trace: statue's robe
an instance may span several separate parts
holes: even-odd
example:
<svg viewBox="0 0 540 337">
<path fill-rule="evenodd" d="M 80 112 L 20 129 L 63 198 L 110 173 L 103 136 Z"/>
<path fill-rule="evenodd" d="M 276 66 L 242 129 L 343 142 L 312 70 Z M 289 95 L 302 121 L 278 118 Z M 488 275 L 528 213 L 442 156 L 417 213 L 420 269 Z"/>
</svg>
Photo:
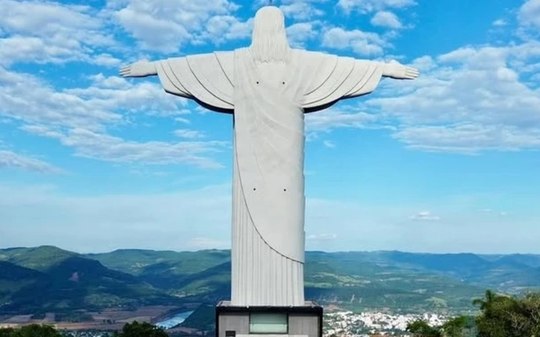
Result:
<svg viewBox="0 0 540 337">
<path fill-rule="evenodd" d="M 194 99 L 203 105 L 218 111 L 234 113 L 234 157 L 232 247 L 232 285 L 231 304 L 242 306 L 293 306 L 304 305 L 303 273 L 304 257 L 304 210 L 305 206 L 303 165 L 304 161 L 304 112 L 325 108 L 340 99 L 370 93 L 378 84 L 382 74 L 382 63 L 292 49 L 282 76 L 263 76 L 248 47 L 230 52 L 220 52 L 169 59 L 156 62 L 158 75 L 166 92 Z"/>
</svg>

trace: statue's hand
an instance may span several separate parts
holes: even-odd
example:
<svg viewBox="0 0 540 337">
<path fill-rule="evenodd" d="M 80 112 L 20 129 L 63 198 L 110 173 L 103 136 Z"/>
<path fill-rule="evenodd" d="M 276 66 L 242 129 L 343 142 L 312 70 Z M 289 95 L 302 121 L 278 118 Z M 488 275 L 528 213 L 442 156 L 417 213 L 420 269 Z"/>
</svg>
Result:
<svg viewBox="0 0 540 337">
<path fill-rule="evenodd" d="M 383 76 L 389 77 L 397 79 L 414 79 L 418 77 L 419 73 L 418 69 L 411 67 L 403 65 L 396 61 L 391 61 L 385 64 L 384 63 Z"/>
<path fill-rule="evenodd" d="M 126 66 L 120 68 L 120 75 L 123 77 L 143 77 L 147 76 L 156 75 L 157 73 L 155 66 L 155 64 L 146 60 L 142 60 L 134 63 L 130 65 Z"/>
</svg>

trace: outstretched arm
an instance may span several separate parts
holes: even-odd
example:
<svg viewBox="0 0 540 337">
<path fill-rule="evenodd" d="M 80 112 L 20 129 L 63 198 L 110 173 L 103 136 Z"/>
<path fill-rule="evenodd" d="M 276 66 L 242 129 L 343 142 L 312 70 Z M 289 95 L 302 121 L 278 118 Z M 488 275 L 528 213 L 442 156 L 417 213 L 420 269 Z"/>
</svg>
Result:
<svg viewBox="0 0 540 337">
<path fill-rule="evenodd" d="M 419 73 L 418 69 L 411 67 L 403 65 L 396 61 L 391 61 L 388 63 L 383 64 L 383 71 L 382 76 L 386 77 L 390 77 L 396 79 L 414 79 L 418 77 Z"/>
<path fill-rule="evenodd" d="M 150 62 L 146 60 L 141 60 L 130 65 L 124 66 L 120 68 L 120 75 L 123 77 L 141 77 L 152 76 L 157 75 L 157 70 L 154 62 Z"/>
</svg>

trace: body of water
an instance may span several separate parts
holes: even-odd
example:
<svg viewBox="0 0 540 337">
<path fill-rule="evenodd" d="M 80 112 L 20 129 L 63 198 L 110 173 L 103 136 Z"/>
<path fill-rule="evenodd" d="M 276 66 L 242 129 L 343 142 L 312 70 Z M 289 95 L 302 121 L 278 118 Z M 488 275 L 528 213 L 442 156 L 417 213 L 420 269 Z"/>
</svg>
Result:
<svg viewBox="0 0 540 337">
<path fill-rule="evenodd" d="M 183 322 L 188 317 L 194 312 L 192 311 L 185 311 L 187 312 L 182 312 L 175 315 L 163 321 L 157 322 L 154 324 L 157 326 L 164 329 L 168 329 L 173 327 Z"/>
</svg>

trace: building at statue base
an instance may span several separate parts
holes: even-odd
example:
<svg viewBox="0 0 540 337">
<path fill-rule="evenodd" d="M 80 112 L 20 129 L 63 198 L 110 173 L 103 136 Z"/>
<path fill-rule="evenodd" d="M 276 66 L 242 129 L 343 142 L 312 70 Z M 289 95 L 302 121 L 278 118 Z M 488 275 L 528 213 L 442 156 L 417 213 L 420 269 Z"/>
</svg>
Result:
<svg viewBox="0 0 540 337">
<path fill-rule="evenodd" d="M 285 307 L 275 306 L 233 306 L 227 301 L 222 301 L 216 307 L 216 337 L 245 337 L 249 336 L 266 337 L 280 336 L 303 337 L 322 337 L 323 315 L 323 308 L 313 302 L 307 301 L 304 306 L 289 306 Z"/>
</svg>

